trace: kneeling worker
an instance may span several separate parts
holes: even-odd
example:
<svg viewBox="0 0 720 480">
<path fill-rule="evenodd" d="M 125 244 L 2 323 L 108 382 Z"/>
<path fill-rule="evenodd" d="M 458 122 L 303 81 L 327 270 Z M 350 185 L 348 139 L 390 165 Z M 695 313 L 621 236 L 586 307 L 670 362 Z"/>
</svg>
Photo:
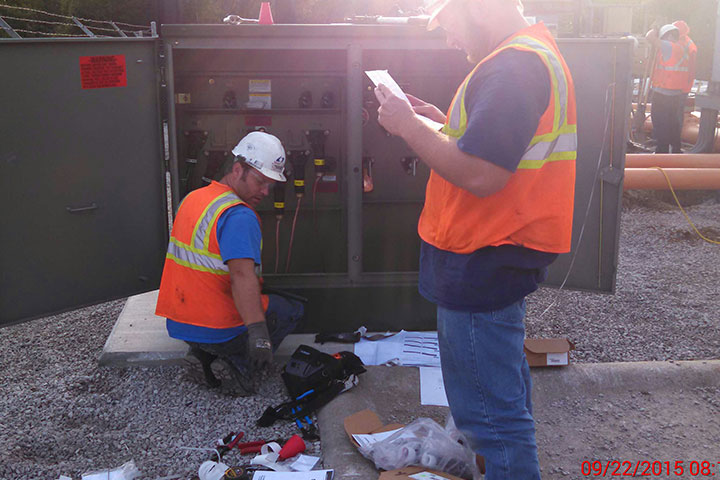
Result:
<svg viewBox="0 0 720 480">
<path fill-rule="evenodd" d="M 160 286 L 156 314 L 167 318 L 167 329 L 170 336 L 188 342 L 192 353 L 201 361 L 206 379 L 212 388 L 220 385 L 210 369 L 210 363 L 218 357 L 224 363 L 234 384 L 230 387 L 239 395 L 250 395 L 254 393 L 252 378 L 254 372 L 272 363 L 273 352 L 285 336 L 293 330 L 303 314 L 303 304 L 275 295 L 262 295 L 259 275 L 261 271 L 261 233 L 260 220 L 254 209 L 269 192 L 270 187 L 277 181 L 284 182 L 285 153 L 281 142 L 274 136 L 261 132 L 252 132 L 242 139 L 232 151 L 235 158 L 220 181 L 191 192 L 183 199 L 175 218 Z"/>
</svg>

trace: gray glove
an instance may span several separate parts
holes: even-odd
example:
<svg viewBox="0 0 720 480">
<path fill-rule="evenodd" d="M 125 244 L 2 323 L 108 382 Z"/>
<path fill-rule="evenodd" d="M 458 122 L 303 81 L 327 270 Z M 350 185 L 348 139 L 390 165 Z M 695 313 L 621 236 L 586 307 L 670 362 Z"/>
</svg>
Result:
<svg viewBox="0 0 720 480">
<path fill-rule="evenodd" d="M 253 367 L 259 369 L 269 366 L 273 360 L 272 346 L 269 333 L 266 322 L 262 322 L 252 323 L 247 325 L 248 331 L 248 353 Z"/>
</svg>

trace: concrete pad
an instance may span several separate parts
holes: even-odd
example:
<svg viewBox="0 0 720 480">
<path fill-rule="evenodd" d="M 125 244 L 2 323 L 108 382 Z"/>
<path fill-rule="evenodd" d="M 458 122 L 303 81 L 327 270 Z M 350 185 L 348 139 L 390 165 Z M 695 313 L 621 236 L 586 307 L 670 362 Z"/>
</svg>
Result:
<svg viewBox="0 0 720 480">
<path fill-rule="evenodd" d="M 165 319 L 154 314 L 158 296 L 158 290 L 129 297 L 114 326 L 106 342 L 99 360 L 100 365 L 122 366 L 135 365 L 150 365 L 176 362 L 185 358 L 189 347 L 183 342 L 169 337 L 165 325 Z"/>
<path fill-rule="evenodd" d="M 158 296 L 158 290 L 129 297 L 114 326 L 106 342 L 99 360 L 100 365 L 120 367 L 138 365 L 149 366 L 180 362 L 185 358 L 189 350 L 186 343 L 169 337 L 166 328 L 166 320 L 154 314 Z M 314 343 L 315 334 L 290 334 L 281 344 L 275 354 L 276 361 L 285 362 L 300 344 L 305 344 L 327 353 L 334 353 L 344 350 L 353 351 L 353 345 L 329 342 L 322 345 Z"/>
<path fill-rule="evenodd" d="M 611 472 L 618 468 L 621 474 L 631 464 L 631 474 L 637 464 L 641 473 L 646 467 L 645 462 L 671 462 L 671 475 L 651 478 L 672 478 L 676 461 L 684 461 L 685 477 L 690 478 L 691 461 L 708 461 L 717 467 L 717 440 L 720 436 L 720 360 L 687 362 L 656 362 L 581 364 L 558 368 L 531 369 L 533 381 L 533 399 L 539 455 L 543 479 L 572 479 L 585 478 L 594 461 L 598 461 Z M 362 375 L 358 386 L 338 397 L 318 413 L 325 467 L 336 469 L 336 480 L 374 479 L 379 476 L 373 464 L 360 455 L 349 442 L 342 423 L 345 416 L 367 408 L 376 412 L 384 423 L 397 422 L 406 424 L 416 418 L 426 416 L 444 424 L 448 408 L 420 406 L 419 373 L 416 368 L 392 367 L 368 367 L 368 372 Z"/>
</svg>

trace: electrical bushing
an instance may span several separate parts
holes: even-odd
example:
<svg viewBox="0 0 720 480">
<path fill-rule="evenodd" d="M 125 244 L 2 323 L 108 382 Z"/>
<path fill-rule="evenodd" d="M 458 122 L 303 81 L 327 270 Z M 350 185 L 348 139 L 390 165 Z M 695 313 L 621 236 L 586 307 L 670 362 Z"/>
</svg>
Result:
<svg viewBox="0 0 720 480">
<path fill-rule="evenodd" d="M 312 92 L 308 91 L 303 91 L 300 96 L 298 100 L 298 104 L 299 108 L 306 109 L 311 108 L 313 103 Z"/>
<path fill-rule="evenodd" d="M 274 198 L 274 209 L 275 215 L 277 219 L 281 219 L 284 215 L 285 203 L 285 183 L 277 182 L 274 186 L 273 196 Z"/>
<path fill-rule="evenodd" d="M 293 169 L 293 176 L 294 178 L 293 183 L 296 196 L 300 197 L 304 195 L 305 191 L 305 167 L 311 151 L 305 150 L 293 150 L 289 152 L 289 159 Z"/>
<path fill-rule="evenodd" d="M 326 140 L 330 133 L 330 130 L 307 130 L 305 133 L 312 150 L 313 156 L 313 162 L 316 174 L 320 174 L 329 171 L 329 163 L 326 157 L 325 148 Z"/>
</svg>

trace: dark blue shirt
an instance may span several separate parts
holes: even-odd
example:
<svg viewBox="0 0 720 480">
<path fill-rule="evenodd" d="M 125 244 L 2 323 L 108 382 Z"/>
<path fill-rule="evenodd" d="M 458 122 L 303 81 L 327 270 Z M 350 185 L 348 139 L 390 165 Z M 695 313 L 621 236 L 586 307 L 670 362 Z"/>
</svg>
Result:
<svg viewBox="0 0 720 480">
<path fill-rule="evenodd" d="M 536 53 L 510 49 L 503 51 L 479 67 L 470 80 L 465 94 L 465 106 L 468 116 L 468 128 L 457 144 L 460 150 L 501 167 L 514 173 L 536 131 L 541 117 L 549 103 L 551 88 L 549 73 L 545 65 Z M 445 308 L 463 311 L 488 311 L 503 308 L 518 301 L 535 290 L 547 275 L 547 267 L 557 258 L 557 254 L 538 251 L 513 245 L 483 248 L 469 254 L 459 254 L 439 249 L 423 241 L 421 246 L 419 291 L 427 299 Z"/>
<path fill-rule="evenodd" d="M 230 259 L 246 258 L 253 259 L 256 265 L 260 265 L 261 259 L 261 240 L 262 236 L 259 221 L 254 211 L 247 207 L 238 205 L 230 208 L 223 212 L 217 223 L 217 236 L 221 256 L 225 265 Z M 191 325 L 166 319 L 166 327 L 170 337 L 200 343 L 222 343 L 232 339 L 246 330 L 245 326 L 217 329 Z"/>
</svg>

